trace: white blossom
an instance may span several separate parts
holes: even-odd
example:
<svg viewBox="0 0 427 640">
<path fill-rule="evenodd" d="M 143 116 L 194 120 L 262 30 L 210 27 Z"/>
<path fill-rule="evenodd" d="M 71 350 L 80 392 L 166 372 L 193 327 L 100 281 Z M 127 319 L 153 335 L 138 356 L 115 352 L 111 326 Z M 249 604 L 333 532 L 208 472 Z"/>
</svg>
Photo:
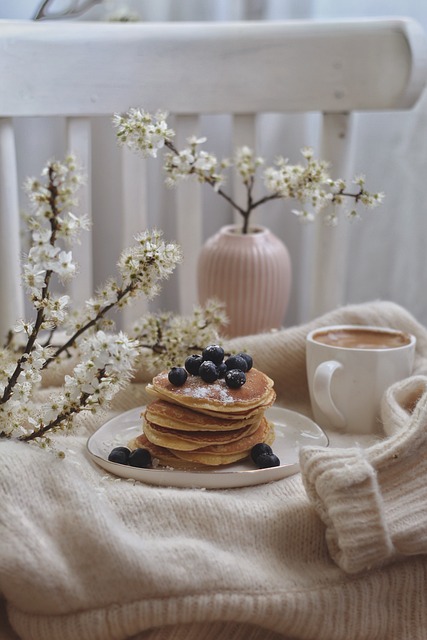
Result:
<svg viewBox="0 0 427 640">
<path fill-rule="evenodd" d="M 25 321 L 21 319 L 17 321 L 17 322 L 13 328 L 13 331 L 16 333 L 25 332 L 28 336 L 32 333 L 34 325 L 30 322 L 25 322 Z"/>
<path fill-rule="evenodd" d="M 31 352 L 23 354 L 22 359 L 22 367 L 23 371 L 32 369 L 41 370 L 46 360 L 46 358 L 50 353 L 49 349 L 45 349 L 40 343 L 36 341 L 33 348 Z"/>
<path fill-rule="evenodd" d="M 196 146 L 202 144 L 207 141 L 207 138 L 205 137 L 198 137 L 194 135 L 193 135 L 188 138 L 187 139 L 188 144 L 190 144 L 190 146 Z"/>
<path fill-rule="evenodd" d="M 217 159 L 214 155 L 209 153 L 205 151 L 201 151 L 198 155 L 194 163 L 194 167 L 204 172 L 213 172 L 217 165 Z"/>
<path fill-rule="evenodd" d="M 302 210 L 292 209 L 292 213 L 301 220 L 303 221 L 310 222 L 314 221 L 314 214 L 309 212 L 306 210 Z"/>
<path fill-rule="evenodd" d="M 256 156 L 253 150 L 247 146 L 243 146 L 236 149 L 234 159 L 234 163 L 240 175 L 245 183 L 256 174 L 256 169 L 264 163 L 264 159 L 258 156 Z"/>
<path fill-rule="evenodd" d="M 60 251 L 57 256 L 57 260 L 51 264 L 52 271 L 56 272 L 59 278 L 64 282 L 70 279 L 75 274 L 76 270 L 76 266 L 72 259 L 72 251 Z"/>
<path fill-rule="evenodd" d="M 57 257 L 60 252 L 60 248 L 52 245 L 49 243 L 45 243 L 43 244 L 39 244 L 31 247 L 28 256 L 28 264 L 38 266 L 44 266 L 48 271 L 55 265 L 55 261 Z"/>
<path fill-rule="evenodd" d="M 141 20 L 141 16 L 135 11 L 133 11 L 126 6 L 120 6 L 106 16 L 107 21 L 112 22 L 137 22 Z"/>
<path fill-rule="evenodd" d="M 165 243 L 161 238 L 161 233 L 156 230 L 152 232 L 146 231 L 139 234 L 135 237 L 136 245 L 122 252 L 118 263 L 118 267 L 124 282 L 124 287 L 132 287 L 142 292 L 150 299 L 157 291 L 157 280 L 169 277 L 176 265 L 183 259 L 180 249 L 174 243 Z"/>
<path fill-rule="evenodd" d="M 29 293 L 36 298 L 40 297 L 45 286 L 45 282 L 47 271 L 42 269 L 37 265 L 33 265 L 27 264 L 23 266 L 22 281 L 24 285 L 24 289 Z"/>
<path fill-rule="evenodd" d="M 52 235 L 52 231 L 48 228 L 38 227 L 32 234 L 32 240 L 35 245 L 44 245 L 49 243 Z"/>
<path fill-rule="evenodd" d="M 76 216 L 70 211 L 68 211 L 62 216 L 58 218 L 59 226 L 57 232 L 57 237 L 64 239 L 67 244 L 70 244 L 74 242 L 79 242 L 79 238 L 81 230 L 88 230 L 90 227 L 90 220 L 86 215 Z"/>
<path fill-rule="evenodd" d="M 44 316 L 47 321 L 51 321 L 54 326 L 61 324 L 66 320 L 67 310 L 70 299 L 68 295 L 65 295 L 57 297 L 52 296 L 44 299 Z"/>
<path fill-rule="evenodd" d="M 170 186 L 174 184 L 179 180 L 188 178 L 191 174 L 195 160 L 195 156 L 190 149 L 184 149 L 178 154 L 169 153 L 166 157 L 165 169 L 168 175 L 168 183 Z"/>
<path fill-rule="evenodd" d="M 173 130 L 168 128 L 165 118 L 166 114 L 160 111 L 153 115 L 141 109 L 131 108 L 127 114 L 123 115 L 116 114 L 113 119 L 113 123 L 117 130 L 117 137 L 121 144 L 125 144 L 131 149 L 135 151 L 140 151 L 145 156 L 157 157 L 158 150 L 162 149 L 166 141 L 172 139 L 175 134 Z"/>
</svg>

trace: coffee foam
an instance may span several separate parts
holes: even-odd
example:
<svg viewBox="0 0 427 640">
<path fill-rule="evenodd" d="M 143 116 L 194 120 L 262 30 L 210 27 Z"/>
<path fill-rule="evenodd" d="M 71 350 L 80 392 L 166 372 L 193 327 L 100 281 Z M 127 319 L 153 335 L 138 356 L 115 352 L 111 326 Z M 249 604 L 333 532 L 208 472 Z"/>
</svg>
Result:
<svg viewBox="0 0 427 640">
<path fill-rule="evenodd" d="M 404 333 L 385 330 L 378 330 L 359 327 L 361 328 L 341 328 L 331 329 L 324 331 L 321 330 L 313 335 L 313 340 L 319 343 L 340 348 L 359 349 L 383 349 L 398 348 L 407 345 L 411 342 L 410 336 Z"/>
</svg>

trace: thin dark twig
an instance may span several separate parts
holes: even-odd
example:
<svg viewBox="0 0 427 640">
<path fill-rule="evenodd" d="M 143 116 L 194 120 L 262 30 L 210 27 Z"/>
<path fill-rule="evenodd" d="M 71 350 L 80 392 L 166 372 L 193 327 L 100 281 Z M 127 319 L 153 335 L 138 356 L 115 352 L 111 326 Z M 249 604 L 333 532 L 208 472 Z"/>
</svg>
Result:
<svg viewBox="0 0 427 640">
<path fill-rule="evenodd" d="M 68 418 L 72 415 L 79 413 L 86 409 L 87 400 L 93 395 L 86 392 L 83 392 L 80 397 L 78 405 L 74 405 L 67 410 L 69 411 L 63 411 L 52 421 L 29 434 L 22 435 L 18 439 L 22 441 L 30 441 L 42 436 L 47 432 L 57 427 L 60 423 Z M 105 374 L 105 366 L 99 370 L 96 376 L 100 382 Z"/>
<path fill-rule="evenodd" d="M 27 356 L 31 353 L 42 325 L 45 318 L 45 313 L 42 305 L 37 312 L 35 323 L 21 357 L 17 361 L 15 368 L 6 385 L 2 396 L 0 400 L 0 404 L 6 403 L 12 395 L 13 389 L 17 382 Z M 50 194 L 49 199 L 49 204 L 53 215 L 50 221 L 51 229 L 50 244 L 54 247 L 58 225 L 57 220 L 58 212 L 57 204 L 58 190 L 54 178 L 54 171 L 51 165 L 49 168 L 49 175 L 48 190 Z M 45 275 L 44 284 L 41 295 L 42 301 L 47 299 L 52 270 L 47 270 Z"/>
<path fill-rule="evenodd" d="M 79 7 L 77 2 L 73 2 L 71 7 L 62 11 L 54 12 L 50 13 L 46 11 L 53 3 L 54 0 L 44 0 L 36 11 L 32 19 L 35 21 L 40 20 L 53 20 L 75 17 L 81 15 L 94 6 L 101 3 L 103 0 L 85 0 Z"/>
<path fill-rule="evenodd" d="M 221 196 L 235 209 L 244 217 L 248 216 L 248 212 L 246 211 L 235 202 L 234 202 L 232 198 L 220 188 L 215 191 Z M 164 145 L 177 155 L 179 155 L 179 152 L 170 140 L 166 140 Z M 216 188 L 216 181 L 215 179 L 205 175 L 203 175 L 204 181 L 208 183 L 211 187 Z M 192 167 L 189 174 L 198 175 L 194 167 Z"/>
</svg>

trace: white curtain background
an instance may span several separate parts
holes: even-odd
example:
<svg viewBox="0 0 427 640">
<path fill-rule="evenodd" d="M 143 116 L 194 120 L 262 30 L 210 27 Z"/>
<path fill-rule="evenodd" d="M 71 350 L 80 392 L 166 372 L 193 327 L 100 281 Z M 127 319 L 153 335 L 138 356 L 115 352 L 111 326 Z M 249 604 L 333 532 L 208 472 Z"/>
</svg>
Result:
<svg viewBox="0 0 427 640">
<path fill-rule="evenodd" d="M 425 94 L 413 110 L 394 113 L 360 114 L 354 118 L 354 143 L 351 175 L 363 173 L 367 178 L 367 188 L 385 192 L 386 198 L 381 208 L 363 212 L 362 220 L 350 223 L 348 258 L 349 265 L 345 304 L 381 299 L 392 300 L 404 306 L 422 322 L 427 325 L 427 296 L 424 289 L 427 278 L 427 213 L 426 198 L 427 154 L 425 141 L 427 137 L 427 98 Z M 427 2 L 423 0 L 272 0 L 134 0 L 119 3 L 111 0 L 89 10 L 80 20 L 105 20 L 111 12 L 125 6 L 146 21 L 181 20 L 245 20 L 324 19 L 393 16 L 413 17 L 427 30 Z M 122 247 L 115 229 L 120 227 L 118 172 L 118 157 L 111 123 L 108 119 L 96 124 L 94 135 L 96 146 L 93 159 L 94 179 L 94 224 L 112 215 L 114 223 L 96 225 L 105 249 L 97 258 L 96 280 L 101 282 L 111 275 L 111 255 L 118 255 Z M 275 202 L 258 214 L 257 221 L 271 228 L 288 245 L 293 263 L 294 281 L 290 305 L 284 324 L 288 326 L 307 320 L 308 312 L 308 287 L 304 256 L 310 245 L 310 231 L 291 214 L 288 204 Z M 260 130 L 257 152 L 271 162 L 278 153 L 295 162 L 300 160 L 299 149 L 306 145 L 318 148 L 317 116 L 264 116 Z M 39 121 L 37 137 L 26 135 L 26 125 L 21 126 L 19 144 L 25 149 L 19 168 L 21 178 L 38 173 L 48 157 L 62 155 L 63 123 L 59 120 Z M 174 220 L 168 209 L 170 194 L 163 185 L 159 162 L 152 161 L 149 197 L 151 224 L 163 229 L 168 240 L 174 238 Z M 217 116 L 203 119 L 201 132 L 209 138 L 205 147 L 220 156 L 230 155 L 227 119 Z M 207 188 L 204 193 L 206 209 L 203 234 L 208 237 L 222 225 L 232 221 L 232 213 L 219 197 Z M 32 17 L 39 3 L 32 0 L 1 0 L 0 18 L 26 19 Z M 174 308 L 176 301 L 174 278 L 165 285 L 157 304 L 157 308 Z M 52 9 L 66 8 L 70 3 L 64 0 L 57 0 Z"/>
</svg>

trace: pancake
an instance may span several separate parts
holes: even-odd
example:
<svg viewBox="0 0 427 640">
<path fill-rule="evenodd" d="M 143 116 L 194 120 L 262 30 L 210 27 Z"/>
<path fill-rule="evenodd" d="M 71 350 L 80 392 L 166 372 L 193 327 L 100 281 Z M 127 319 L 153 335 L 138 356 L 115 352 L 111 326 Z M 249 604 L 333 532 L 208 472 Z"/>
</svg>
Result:
<svg viewBox="0 0 427 640">
<path fill-rule="evenodd" d="M 245 419 L 253 421 L 262 417 L 266 409 L 268 409 L 274 402 L 276 398 L 276 392 L 272 389 L 269 395 L 265 399 L 263 403 L 249 410 L 239 412 L 236 410 L 228 412 L 225 407 L 220 414 L 222 419 L 237 420 Z M 200 412 L 206 415 L 214 417 L 218 417 L 219 413 L 217 411 L 205 409 L 201 409 Z"/>
<path fill-rule="evenodd" d="M 149 402 L 144 413 L 144 418 L 151 423 L 159 426 L 176 429 L 182 431 L 229 431 L 238 429 L 260 421 L 263 414 L 263 407 L 256 411 L 250 412 L 249 417 L 245 415 L 231 419 L 223 416 L 223 413 L 219 416 L 217 412 L 207 413 L 201 413 L 185 407 L 159 399 Z"/>
<path fill-rule="evenodd" d="M 210 415 L 214 412 L 225 415 L 228 419 L 235 417 L 240 419 L 245 416 L 250 416 L 251 409 L 258 411 L 261 405 L 265 408 L 274 402 L 275 396 L 273 388 L 273 381 L 265 374 L 252 367 L 246 374 L 246 383 L 237 389 L 232 389 L 227 386 L 224 379 L 220 379 L 212 383 L 206 383 L 198 376 L 189 376 L 183 386 L 175 386 L 168 381 L 168 372 L 164 371 L 153 378 L 152 383 L 147 385 L 147 391 L 167 401 Z"/>
<path fill-rule="evenodd" d="M 155 469 L 157 460 L 159 467 L 189 471 L 198 470 L 206 470 L 207 466 L 204 464 L 182 460 L 175 456 L 168 448 L 160 447 L 150 442 L 144 434 L 141 435 L 129 442 L 128 447 L 132 450 L 139 448 L 144 448 L 148 450 L 152 457 L 154 464 Z"/>
<path fill-rule="evenodd" d="M 258 429 L 251 435 L 229 444 L 225 445 L 214 445 L 194 451 L 182 451 L 174 450 L 173 453 L 179 458 L 191 462 L 201 463 L 205 465 L 214 466 L 226 464 L 225 460 L 234 462 L 248 457 L 253 446 L 259 443 L 264 442 L 271 445 L 274 440 L 274 428 L 272 423 L 263 418 Z"/>
<path fill-rule="evenodd" d="M 156 445 L 147 438 L 146 434 L 142 434 L 128 443 L 129 449 L 144 448 L 149 451 L 153 459 L 158 461 L 160 466 L 186 470 L 205 470 L 209 468 L 233 463 L 248 457 L 253 446 L 261 441 L 271 445 L 274 440 L 274 426 L 264 418 L 259 427 L 253 434 L 236 442 L 225 445 L 214 445 L 190 452 L 173 449 Z"/>
<path fill-rule="evenodd" d="M 152 423 L 145 418 L 144 423 L 143 430 L 148 439 L 153 443 L 167 448 L 190 451 L 202 448 L 207 446 L 220 444 L 223 445 L 233 442 L 248 436 L 255 432 L 259 426 L 259 421 L 247 425 L 238 429 L 223 431 L 219 429 L 216 431 L 179 431 L 179 430 L 161 426 Z"/>
</svg>

